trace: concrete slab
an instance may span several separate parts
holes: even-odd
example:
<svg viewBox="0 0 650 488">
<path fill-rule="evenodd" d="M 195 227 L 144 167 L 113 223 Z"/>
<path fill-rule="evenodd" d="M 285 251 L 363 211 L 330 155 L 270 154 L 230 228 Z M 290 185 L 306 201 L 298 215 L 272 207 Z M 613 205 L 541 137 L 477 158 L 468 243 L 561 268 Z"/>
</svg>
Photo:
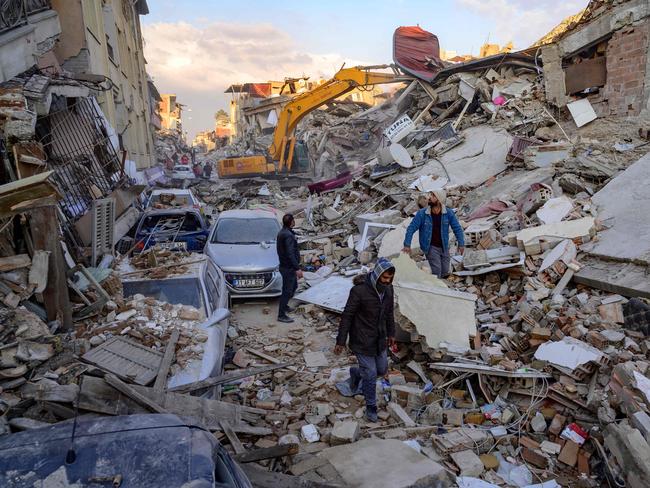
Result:
<svg viewBox="0 0 650 488">
<path fill-rule="evenodd" d="M 365 439 L 357 443 L 333 447 L 323 451 L 318 455 L 327 458 L 349 487 L 395 488 L 407 488 L 415 485 L 436 488 L 442 488 L 452 486 L 447 473 L 441 465 L 431 460 L 400 441 L 395 439 Z"/>
<path fill-rule="evenodd" d="M 467 194 L 464 205 L 462 209 L 464 213 L 470 214 L 483 204 L 495 199 L 501 199 L 515 202 L 522 198 L 528 191 L 533 183 L 540 183 L 551 184 L 553 176 L 555 172 L 553 168 L 542 168 L 531 171 L 514 172 L 506 176 L 501 177 L 489 186 L 482 186 L 473 190 Z"/>
<path fill-rule="evenodd" d="M 530 255 L 538 254 L 543 251 L 541 244 L 542 241 L 553 243 L 566 239 L 578 239 L 582 238 L 585 243 L 589 238 L 595 234 L 595 219 L 592 217 L 585 217 L 580 219 L 569 221 L 565 221 L 527 228 L 520 231 L 516 234 L 516 239 L 518 247 Z"/>
<path fill-rule="evenodd" d="M 477 296 L 467 293 L 460 292 L 447 288 L 443 281 L 429 273 L 420 269 L 414 261 L 404 253 L 392 261 L 397 270 L 394 285 L 400 312 L 413 323 L 419 335 L 423 337 L 428 347 L 437 348 L 441 342 L 446 342 L 460 346 L 467 346 L 471 335 L 476 334 L 475 301 Z"/>
<path fill-rule="evenodd" d="M 412 219 L 411 217 L 410 217 L 403 220 L 395 229 L 388 232 L 382 239 L 379 250 L 379 257 L 389 257 L 398 255 L 403 247 L 403 242 L 406 234 L 406 230 Z M 419 249 L 419 232 L 416 231 L 412 239 L 411 248 L 414 251 Z"/>
<path fill-rule="evenodd" d="M 648 278 L 648 271 L 647 267 L 631 263 L 625 263 L 601 260 L 597 258 L 582 258 L 581 262 L 584 266 L 573 278 L 575 282 L 606 291 L 623 295 L 629 297 L 639 297 L 650 298 L 650 281 Z"/>
<path fill-rule="evenodd" d="M 477 186 L 483 183 L 491 177 L 503 172 L 506 168 L 505 159 L 513 140 L 511 136 L 505 131 L 486 126 L 476 126 L 465 130 L 460 134 L 465 137 L 465 142 L 453 148 L 440 156 L 438 161 L 432 161 L 424 165 L 419 171 L 410 174 L 411 178 L 426 175 L 434 175 L 448 179 L 447 186 L 455 186 L 464 185 Z M 445 167 L 446 173 L 441 164 Z"/>
<path fill-rule="evenodd" d="M 647 190 L 650 183 L 650 153 L 648 153 L 612 180 L 592 197 L 592 201 L 598 208 L 598 219 L 610 228 L 598 233 L 599 240 L 584 249 L 591 255 L 620 260 L 636 261 L 640 264 L 650 265 L 650 220 L 648 216 L 650 212 L 650 195 Z"/>
<path fill-rule="evenodd" d="M 337 275 L 333 275 L 322 282 L 300 293 L 294 297 L 297 300 L 317 305 L 329 310 L 341 313 L 345 307 L 349 294 L 349 292 L 353 285 L 352 279 Z"/>
</svg>

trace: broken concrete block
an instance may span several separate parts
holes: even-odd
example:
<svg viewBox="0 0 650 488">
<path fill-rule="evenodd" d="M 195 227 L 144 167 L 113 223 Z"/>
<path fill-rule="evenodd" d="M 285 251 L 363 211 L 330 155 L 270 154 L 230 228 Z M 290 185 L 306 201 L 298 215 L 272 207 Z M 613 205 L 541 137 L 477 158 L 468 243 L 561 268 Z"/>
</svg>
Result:
<svg viewBox="0 0 650 488">
<path fill-rule="evenodd" d="M 592 217 L 585 217 L 580 219 L 553 223 L 524 229 L 520 231 L 516 234 L 516 238 L 517 246 L 529 255 L 533 255 L 540 254 L 543 250 L 541 241 L 554 242 L 560 241 L 564 239 L 579 240 L 586 243 L 595 233 L 595 219 Z"/>
<path fill-rule="evenodd" d="M 540 449 L 544 452 L 555 455 L 559 454 L 562 448 L 561 444 L 554 443 L 547 440 L 544 440 L 540 445 Z"/>
<path fill-rule="evenodd" d="M 335 422 L 330 435 L 330 443 L 332 446 L 350 443 L 354 442 L 358 439 L 360 431 L 359 423 L 351 420 Z"/>
<path fill-rule="evenodd" d="M 303 353 L 303 357 L 305 361 L 306 367 L 311 368 L 327 367 L 329 364 L 325 355 L 322 351 L 307 351 Z"/>
<path fill-rule="evenodd" d="M 342 214 L 332 207 L 327 207 L 322 210 L 323 215 L 328 222 L 332 222 L 337 220 L 341 218 Z"/>
<path fill-rule="evenodd" d="M 650 438 L 650 416 L 646 413 L 642 411 L 638 411 L 631 415 L 630 419 L 631 425 L 638 429 L 646 440 L 647 442 Z"/>
<path fill-rule="evenodd" d="M 461 476 L 479 477 L 485 469 L 482 460 L 471 450 L 464 450 L 466 451 L 455 452 L 450 455 L 455 464 L 459 467 Z"/>
<path fill-rule="evenodd" d="M 416 451 L 399 440 L 393 439 L 388 440 L 373 438 L 368 438 L 352 444 L 340 445 L 323 450 L 319 455 L 326 458 L 341 476 L 347 486 L 367 486 L 375 488 L 405 488 L 413 486 L 433 486 L 441 488 L 452 487 L 448 474 L 442 466 Z"/>
<path fill-rule="evenodd" d="M 531 418 L 530 424 L 533 430 L 536 432 L 540 433 L 545 431 L 547 427 L 546 421 L 543 415 L 539 412 L 538 411 L 532 419 Z"/>
<path fill-rule="evenodd" d="M 395 420 L 401 423 L 407 427 L 413 427 L 416 425 L 413 420 L 400 405 L 394 402 L 390 402 L 387 407 L 388 411 Z"/>
<path fill-rule="evenodd" d="M 643 437 L 640 431 L 625 423 L 611 423 L 604 429 L 605 443 L 606 447 L 611 451 L 625 476 L 628 488 L 644 488 L 650 486 L 650 447 Z"/>
<path fill-rule="evenodd" d="M 301 435 L 303 439 L 307 442 L 311 443 L 316 442 L 320 440 L 320 435 L 316 426 L 311 424 L 308 424 L 301 427 Z"/>
</svg>

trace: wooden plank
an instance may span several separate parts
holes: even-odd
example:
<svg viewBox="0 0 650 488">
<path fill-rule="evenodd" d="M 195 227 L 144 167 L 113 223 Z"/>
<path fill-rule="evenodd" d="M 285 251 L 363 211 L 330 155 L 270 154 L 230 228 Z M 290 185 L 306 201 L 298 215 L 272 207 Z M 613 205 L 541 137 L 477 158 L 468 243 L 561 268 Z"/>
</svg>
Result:
<svg viewBox="0 0 650 488">
<path fill-rule="evenodd" d="M 221 421 L 220 423 L 223 431 L 227 437 L 236 454 L 243 454 L 246 450 L 238 438 L 236 434 L 232 429 L 227 421 Z"/>
<path fill-rule="evenodd" d="M 83 410 L 109 415 L 124 415 L 140 413 L 146 413 L 149 411 L 127 396 L 123 394 L 109 385 L 101 378 L 85 375 L 81 384 L 81 389 L 79 401 L 79 408 Z"/>
<path fill-rule="evenodd" d="M 171 336 L 167 343 L 165 351 L 154 385 L 154 391 L 164 391 L 166 386 L 168 373 L 174 358 L 176 344 L 180 335 L 180 330 L 176 327 L 172 332 Z"/>
<path fill-rule="evenodd" d="M 271 365 L 259 367 L 255 367 L 233 371 L 214 377 L 208 378 L 204 380 L 192 383 L 171 388 L 167 391 L 181 393 L 187 393 L 201 389 L 223 384 L 240 379 L 268 372 L 287 367 L 290 363 L 280 363 Z"/>
<path fill-rule="evenodd" d="M 281 361 L 271 356 L 266 354 L 261 351 L 251 348 L 246 348 L 246 350 L 252 354 L 268 361 L 274 364 L 281 364 Z M 297 368 L 293 366 L 286 368 L 290 370 L 296 372 L 298 371 L 298 368 Z"/>
<path fill-rule="evenodd" d="M 41 206 L 44 198 L 57 199 L 62 198 L 51 182 L 47 181 L 53 171 L 49 171 L 31 177 L 20 179 L 4 185 L 0 185 L 0 218 L 4 218 L 29 209 L 35 206 Z M 32 200 L 34 204 L 27 207 L 19 204 Z"/>
<path fill-rule="evenodd" d="M 278 445 L 267 448 L 263 448 L 251 450 L 235 455 L 235 461 L 242 463 L 248 463 L 255 462 L 267 459 L 271 459 L 291 455 L 296 455 L 299 451 L 299 444 L 289 443 L 290 444 Z"/>
<path fill-rule="evenodd" d="M 0 272 L 7 272 L 31 266 L 31 260 L 28 254 L 19 254 L 12 256 L 4 257 L 0 258 Z"/>
<path fill-rule="evenodd" d="M 151 410 L 157 413 L 170 413 L 155 402 L 140 393 L 122 381 L 114 375 L 110 373 L 107 373 L 104 379 L 108 384 L 122 393 L 128 396 L 137 402 Z"/>
<path fill-rule="evenodd" d="M 31 211 L 30 227 L 35 251 L 42 250 L 50 253 L 48 263 L 48 277 L 47 284 L 43 292 L 43 299 L 48 320 L 52 321 L 57 319 L 61 320 L 63 330 L 72 330 L 72 312 L 66 279 L 66 268 L 61 247 L 56 210 L 55 206 L 48 206 Z"/>
<path fill-rule="evenodd" d="M 71 403 L 75 401 L 79 395 L 79 388 L 76 384 L 64 385 L 45 383 L 28 383 L 21 387 L 21 395 L 23 399 L 32 399 L 40 401 L 62 402 Z"/>
<path fill-rule="evenodd" d="M 225 402 L 169 392 L 165 393 L 156 392 L 150 387 L 135 385 L 127 385 L 134 391 L 138 393 L 143 397 L 155 403 L 169 413 L 178 415 L 182 417 L 191 417 L 211 431 L 222 431 L 221 421 L 227 421 L 234 432 L 253 435 L 269 435 L 273 432 L 269 429 L 247 425 L 243 421 L 255 422 L 259 420 L 260 416 L 268 413 L 267 411 Z M 88 376 L 84 376 L 80 398 L 80 408 L 86 410 L 112 415 L 123 415 L 135 413 L 142 413 L 146 411 L 138 402 L 109 385 L 103 379 Z"/>
</svg>

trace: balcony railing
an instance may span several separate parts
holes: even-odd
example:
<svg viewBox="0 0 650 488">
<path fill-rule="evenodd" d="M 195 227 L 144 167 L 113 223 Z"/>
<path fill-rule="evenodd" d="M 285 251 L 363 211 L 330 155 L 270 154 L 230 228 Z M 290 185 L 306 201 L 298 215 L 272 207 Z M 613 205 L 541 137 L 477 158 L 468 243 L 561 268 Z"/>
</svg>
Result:
<svg viewBox="0 0 650 488">
<path fill-rule="evenodd" d="M 41 11 L 51 9 L 50 0 L 0 0 L 0 33 L 28 24 L 28 16 Z"/>
</svg>

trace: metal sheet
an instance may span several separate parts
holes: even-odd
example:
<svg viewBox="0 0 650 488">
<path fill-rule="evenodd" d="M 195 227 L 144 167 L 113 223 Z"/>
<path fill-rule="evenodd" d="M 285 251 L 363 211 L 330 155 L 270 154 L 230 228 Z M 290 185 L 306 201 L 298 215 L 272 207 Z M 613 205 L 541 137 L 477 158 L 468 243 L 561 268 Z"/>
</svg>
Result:
<svg viewBox="0 0 650 488">
<path fill-rule="evenodd" d="M 160 352 L 149 349 L 131 340 L 121 337 L 114 337 L 82 356 L 83 361 L 93 364 L 122 378 L 140 385 L 147 385 L 155 379 L 163 356 Z"/>
<path fill-rule="evenodd" d="M 319 284 L 308 289 L 295 296 L 294 298 L 301 301 L 314 304 L 335 312 L 343 313 L 349 294 L 350 290 L 353 286 L 352 279 L 336 275 L 338 276 L 332 276 Z"/>
</svg>

